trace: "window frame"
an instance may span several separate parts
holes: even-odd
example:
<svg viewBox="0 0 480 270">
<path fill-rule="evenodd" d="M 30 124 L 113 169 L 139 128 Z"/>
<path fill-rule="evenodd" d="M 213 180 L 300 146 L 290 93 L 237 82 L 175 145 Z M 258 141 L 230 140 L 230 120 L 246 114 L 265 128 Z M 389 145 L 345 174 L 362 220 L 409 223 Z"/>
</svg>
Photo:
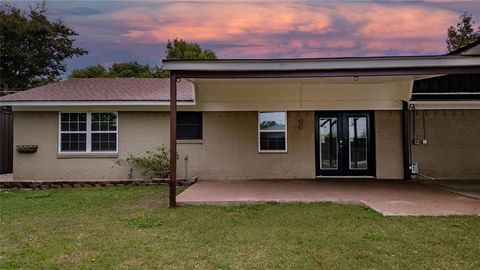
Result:
<svg viewBox="0 0 480 270">
<path fill-rule="evenodd" d="M 204 136 L 203 135 L 203 112 L 201 111 L 178 111 L 177 114 L 176 121 L 177 121 L 176 125 L 177 131 L 176 137 L 177 136 L 176 140 L 181 141 L 202 141 Z M 196 113 L 200 114 L 200 137 L 198 138 L 179 138 L 179 131 L 178 133 L 179 127 L 183 124 L 179 124 L 178 122 L 179 118 L 179 114 L 181 114 L 182 113 Z M 191 123 L 190 125 L 192 125 Z"/>
<path fill-rule="evenodd" d="M 118 154 L 119 142 L 119 119 L 117 111 L 59 111 L 58 116 L 58 139 L 57 154 L 62 155 L 71 155 L 94 154 Z M 61 119 L 62 113 L 86 113 L 86 131 L 62 131 L 61 126 L 62 121 Z M 86 133 L 86 151 L 62 151 L 61 144 L 62 142 L 61 135 L 67 133 Z M 116 131 L 92 131 L 91 127 L 92 123 L 92 113 L 111 113 L 115 114 L 116 118 Z M 116 134 L 116 147 L 115 151 L 92 151 L 92 134 L 97 134 L 99 133 L 111 133 Z"/>
<path fill-rule="evenodd" d="M 258 132 L 257 141 L 257 149 L 259 153 L 287 153 L 288 151 L 288 112 L 286 111 L 258 111 L 257 116 L 257 134 Z M 285 134 L 285 149 L 283 150 L 262 150 L 261 147 L 261 133 L 265 133 L 268 132 L 284 132 Z M 278 112 L 284 113 L 285 117 L 285 126 L 284 130 L 261 130 L 260 125 L 260 117 L 261 113 L 280 113 Z"/>
</svg>

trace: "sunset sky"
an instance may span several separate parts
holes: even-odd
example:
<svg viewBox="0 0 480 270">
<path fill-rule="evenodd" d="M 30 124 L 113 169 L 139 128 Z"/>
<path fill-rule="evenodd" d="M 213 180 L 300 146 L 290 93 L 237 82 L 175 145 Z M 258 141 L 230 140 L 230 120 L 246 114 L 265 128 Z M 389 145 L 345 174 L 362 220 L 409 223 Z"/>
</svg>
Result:
<svg viewBox="0 0 480 270">
<path fill-rule="evenodd" d="M 275 58 L 396 55 L 444 54 L 446 46 L 445 42 L 447 26 L 457 23 L 460 12 L 467 11 L 480 23 L 480 0 L 469 1 L 447 0 L 404 1 L 393 0 L 373 1 L 212 1 L 204 0 L 183 2 L 169 1 L 47 1 L 48 14 L 51 19 L 62 19 L 79 33 L 76 45 L 89 51 L 88 55 L 73 59 L 68 61 L 68 74 L 72 69 L 100 63 L 107 66 L 114 62 L 131 61 L 135 60 L 142 63 L 160 64 L 164 54 L 166 41 L 177 37 L 200 43 L 202 47 L 215 50 L 220 58 Z M 19 7 L 24 8 L 35 2 L 13 1 Z"/>
</svg>

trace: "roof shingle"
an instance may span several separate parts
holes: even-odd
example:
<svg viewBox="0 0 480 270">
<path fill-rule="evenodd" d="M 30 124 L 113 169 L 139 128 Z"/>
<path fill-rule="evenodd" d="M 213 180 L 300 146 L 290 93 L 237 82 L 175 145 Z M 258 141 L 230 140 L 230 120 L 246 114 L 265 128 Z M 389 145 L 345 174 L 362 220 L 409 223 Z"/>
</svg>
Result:
<svg viewBox="0 0 480 270">
<path fill-rule="evenodd" d="M 169 79 L 153 78 L 75 78 L 53 83 L 28 90 L 0 97 L 0 101 L 169 101 L 170 97 L 170 86 Z M 194 101 L 194 91 L 193 84 L 187 80 L 183 80 L 177 84 L 177 100 L 182 101 Z"/>
</svg>

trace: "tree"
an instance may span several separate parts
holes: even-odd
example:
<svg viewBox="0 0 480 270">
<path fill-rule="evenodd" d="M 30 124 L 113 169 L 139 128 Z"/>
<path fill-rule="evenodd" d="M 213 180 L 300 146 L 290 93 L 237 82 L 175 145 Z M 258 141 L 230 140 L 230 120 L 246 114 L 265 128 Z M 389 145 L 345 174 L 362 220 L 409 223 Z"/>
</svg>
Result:
<svg viewBox="0 0 480 270">
<path fill-rule="evenodd" d="M 172 41 L 168 40 L 166 47 L 167 48 L 166 53 L 166 59 L 171 60 L 185 60 L 206 59 L 211 60 L 218 59 L 214 51 L 206 49 L 202 49 L 197 43 L 189 43 L 182 39 L 175 39 Z"/>
<path fill-rule="evenodd" d="M 98 64 L 99 65 L 95 65 L 87 67 L 83 69 L 76 69 L 71 73 L 70 77 L 75 78 L 92 78 L 107 77 L 108 73 L 107 71 L 102 65 Z"/>
<path fill-rule="evenodd" d="M 47 9 L 45 3 L 33 7 L 31 7 L 29 13 L 24 12 L 12 5 L 6 4 L 0 5 L 0 23 L 1 27 L 0 36 L 0 55 L 1 59 L 0 70 L 0 86 L 3 92 L 7 89 L 22 90 L 40 85 L 48 82 L 57 80 L 60 75 L 66 70 L 65 59 L 83 55 L 88 51 L 72 46 L 75 40 L 73 37 L 79 35 L 60 20 L 52 21 L 47 18 L 46 13 Z"/>
<path fill-rule="evenodd" d="M 83 69 L 77 69 L 73 71 L 69 77 L 72 78 L 94 78 L 109 77 L 113 78 L 124 77 L 152 78 L 158 78 L 165 77 L 160 67 L 157 66 L 151 67 L 148 65 L 143 65 L 135 61 L 134 62 L 114 63 L 108 70 L 101 65 L 95 65 L 87 67 Z"/>
<path fill-rule="evenodd" d="M 154 76 L 153 72 L 149 65 L 142 65 L 135 61 L 136 62 L 122 63 L 114 63 L 110 69 L 109 76 L 112 77 L 132 77 L 149 78 L 153 78 Z"/>
<path fill-rule="evenodd" d="M 83 69 L 77 69 L 73 71 L 69 77 L 72 78 L 87 78 L 110 77 L 128 77 L 151 78 L 162 78 L 169 77 L 169 73 L 163 70 L 158 66 L 143 65 L 135 61 L 131 62 L 115 63 L 107 70 L 102 65 L 95 65 L 87 67 Z M 215 52 L 211 50 L 205 50 L 195 43 L 189 43 L 181 39 L 175 39 L 172 41 L 168 40 L 166 54 L 167 59 L 187 60 L 196 59 L 217 59 Z"/>
<path fill-rule="evenodd" d="M 475 22 L 474 22 L 471 14 L 465 12 L 459 16 L 459 21 L 456 26 L 450 26 L 447 31 L 447 50 L 450 52 L 454 51 L 480 38 L 480 26 L 476 32 L 475 29 Z"/>
</svg>

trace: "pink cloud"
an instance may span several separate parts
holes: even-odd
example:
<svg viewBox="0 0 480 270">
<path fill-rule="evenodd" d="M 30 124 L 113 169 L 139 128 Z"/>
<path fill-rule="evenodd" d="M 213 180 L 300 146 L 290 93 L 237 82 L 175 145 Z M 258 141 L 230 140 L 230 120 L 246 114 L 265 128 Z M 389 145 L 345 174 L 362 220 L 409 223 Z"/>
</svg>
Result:
<svg viewBox="0 0 480 270">
<path fill-rule="evenodd" d="M 109 13 L 93 15 L 90 18 L 116 26 L 120 33 L 106 37 L 104 33 L 97 37 L 116 44 L 128 44 L 144 46 L 164 44 L 168 39 L 181 38 L 215 47 L 219 55 L 224 58 L 251 57 L 257 58 L 266 57 L 314 57 L 364 55 L 407 54 L 429 53 L 444 53 L 446 30 L 449 25 L 456 23 L 459 14 L 430 4 L 378 2 L 374 3 L 342 2 L 333 2 L 323 3 L 270 1 L 266 2 L 247 1 L 239 2 L 195 2 L 171 2 L 122 8 Z M 95 28 L 85 29 L 80 28 L 94 37 Z"/>
</svg>

